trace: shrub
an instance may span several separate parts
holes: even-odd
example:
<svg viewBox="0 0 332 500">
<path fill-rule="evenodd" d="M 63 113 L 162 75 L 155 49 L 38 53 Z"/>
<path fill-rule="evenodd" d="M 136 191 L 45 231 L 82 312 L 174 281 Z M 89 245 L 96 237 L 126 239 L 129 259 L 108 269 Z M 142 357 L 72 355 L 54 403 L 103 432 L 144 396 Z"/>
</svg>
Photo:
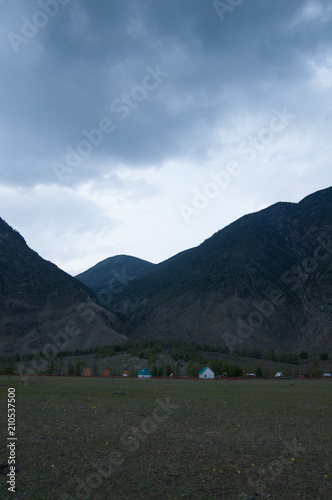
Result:
<svg viewBox="0 0 332 500">
<path fill-rule="evenodd" d="M 69 376 L 73 376 L 75 373 L 75 369 L 72 362 L 71 361 L 68 365 L 67 369 L 67 373 Z"/>
<path fill-rule="evenodd" d="M 198 377 L 199 373 L 202 368 L 202 365 L 198 364 L 197 362 L 191 361 L 187 364 L 186 371 L 189 376 Z"/>
<path fill-rule="evenodd" d="M 313 359 L 310 364 L 309 367 L 309 375 L 311 376 L 320 377 L 322 374 L 318 367 L 318 363 L 316 359 Z"/>
<path fill-rule="evenodd" d="M 243 375 L 243 371 L 242 367 L 236 366 L 235 369 L 235 376 L 238 377 L 242 377 Z"/>
<path fill-rule="evenodd" d="M 4 370 L 4 374 L 14 374 L 14 367 L 13 365 L 9 365 L 5 367 Z"/>
<path fill-rule="evenodd" d="M 55 365 L 54 360 L 51 360 L 49 363 L 46 371 L 48 375 L 52 375 L 55 371 Z"/>
<path fill-rule="evenodd" d="M 262 377 L 263 373 L 261 368 L 257 368 L 255 373 L 257 377 Z"/>
<path fill-rule="evenodd" d="M 169 364 L 167 364 L 166 369 L 166 376 L 169 377 L 173 372 L 174 371 L 171 365 Z"/>
</svg>

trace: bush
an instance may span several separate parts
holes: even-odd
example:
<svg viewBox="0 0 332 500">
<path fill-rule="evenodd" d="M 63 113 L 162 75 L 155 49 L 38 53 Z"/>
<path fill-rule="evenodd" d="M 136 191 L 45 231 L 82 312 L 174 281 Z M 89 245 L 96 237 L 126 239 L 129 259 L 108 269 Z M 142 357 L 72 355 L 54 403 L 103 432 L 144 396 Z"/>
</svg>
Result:
<svg viewBox="0 0 332 500">
<path fill-rule="evenodd" d="M 240 375 L 237 375 L 239 369 L 237 368 L 233 365 L 226 362 L 223 362 L 222 367 L 222 373 L 227 373 L 228 378 L 229 377 L 233 377 L 238 376 Z M 241 369 L 241 374 L 242 376 L 243 372 Z"/>
<path fill-rule="evenodd" d="M 329 359 L 329 357 L 328 353 L 324 352 L 325 353 L 321 353 L 320 356 L 320 360 L 324 361 Z"/>
<path fill-rule="evenodd" d="M 198 377 L 200 370 L 202 369 L 202 365 L 201 365 L 197 363 L 198 362 L 190 361 L 187 366 L 186 371 L 189 376 Z"/>
<path fill-rule="evenodd" d="M 72 362 L 71 361 L 68 365 L 67 369 L 67 373 L 69 376 L 73 376 L 75 373 L 75 369 Z"/>
<path fill-rule="evenodd" d="M 75 365 L 74 372 L 76 376 L 80 376 L 82 373 L 85 363 L 78 358 L 75 361 Z"/>
<path fill-rule="evenodd" d="M 273 361 L 277 361 L 277 358 L 274 350 L 271 350 L 267 351 L 267 352 L 265 356 L 267 360 Z"/>
<path fill-rule="evenodd" d="M 216 375 L 220 375 L 223 373 L 222 370 L 223 361 L 219 359 L 213 359 L 209 361 L 208 366 L 215 374 Z"/>
<path fill-rule="evenodd" d="M 169 377 L 174 371 L 174 370 L 170 364 L 169 363 L 166 367 L 166 376 Z"/>
<path fill-rule="evenodd" d="M 243 374 L 243 369 L 241 367 L 237 366 L 235 368 L 235 376 L 238 377 L 242 377 L 244 373 Z"/>
<path fill-rule="evenodd" d="M 46 371 L 48 375 L 52 375 L 55 371 L 55 365 L 54 360 L 51 360 L 49 363 Z"/>
<path fill-rule="evenodd" d="M 5 367 L 3 372 L 5 373 L 3 374 L 14 374 L 14 367 L 13 365 L 9 365 Z"/>
<path fill-rule="evenodd" d="M 298 356 L 297 354 L 287 353 L 280 353 L 278 356 L 277 361 L 285 363 L 294 364 L 298 364 L 299 362 Z"/>
<path fill-rule="evenodd" d="M 310 364 L 309 367 L 309 375 L 311 376 L 320 377 L 322 374 L 320 370 L 319 371 L 318 363 L 316 359 L 313 359 Z"/>
<path fill-rule="evenodd" d="M 300 359 L 308 359 L 308 353 L 304 351 L 301 351 L 300 356 L 299 354 Z"/>
<path fill-rule="evenodd" d="M 262 377 L 263 373 L 261 368 L 257 368 L 255 373 L 257 377 Z"/>
</svg>

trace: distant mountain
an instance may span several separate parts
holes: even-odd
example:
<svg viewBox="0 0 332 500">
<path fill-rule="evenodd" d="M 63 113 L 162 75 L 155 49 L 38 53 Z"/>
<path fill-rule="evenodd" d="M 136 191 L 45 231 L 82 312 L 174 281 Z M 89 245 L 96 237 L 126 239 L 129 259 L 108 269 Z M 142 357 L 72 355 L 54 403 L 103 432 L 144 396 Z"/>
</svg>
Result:
<svg viewBox="0 0 332 500">
<path fill-rule="evenodd" d="M 122 286 L 127 284 L 128 281 L 133 279 L 148 270 L 154 267 L 154 264 L 144 260 L 135 257 L 124 255 L 113 256 L 98 263 L 94 266 L 86 271 L 75 277 L 96 293 L 100 292 L 102 290 L 117 290 Z"/>
<path fill-rule="evenodd" d="M 119 322 L 116 316 L 99 305 L 94 294 L 87 287 L 58 268 L 53 264 L 44 260 L 35 252 L 29 248 L 21 235 L 0 218 L 0 354 L 27 353 L 49 349 L 51 351 L 81 348 L 88 348 L 92 346 L 119 343 L 127 338 L 116 331 L 119 326 Z"/>
<path fill-rule="evenodd" d="M 181 253 L 147 271 L 144 275 L 128 283 L 122 292 L 113 297 L 112 310 L 121 314 L 125 327 L 121 331 L 135 338 L 164 338 L 181 339 L 215 345 L 227 345 L 233 348 L 251 345 L 297 352 L 304 349 L 314 353 L 332 349 L 332 187 L 308 196 L 298 204 L 281 202 L 259 212 L 245 216 L 220 231 L 199 246 Z"/>
<path fill-rule="evenodd" d="M 183 252 L 157 265 L 124 255 L 108 258 L 78 277 L 95 290 L 96 294 L 80 281 L 70 276 L 42 258 L 28 247 L 22 236 L 0 218 L 0 354 L 25 353 L 47 350 L 85 349 L 93 346 L 120 343 L 128 338 L 184 340 L 219 346 L 225 345 L 233 349 L 249 346 L 295 352 L 303 350 L 316 355 L 324 351 L 332 353 L 332 187 L 313 194 L 298 203 L 281 202 L 259 212 L 245 216 L 218 232 L 197 247 Z"/>
</svg>

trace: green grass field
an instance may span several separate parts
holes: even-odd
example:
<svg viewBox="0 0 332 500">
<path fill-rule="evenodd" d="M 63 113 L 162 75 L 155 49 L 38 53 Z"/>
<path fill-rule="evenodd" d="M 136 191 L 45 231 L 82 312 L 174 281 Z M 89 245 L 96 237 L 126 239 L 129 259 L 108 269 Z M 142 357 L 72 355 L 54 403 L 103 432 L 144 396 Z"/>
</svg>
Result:
<svg viewBox="0 0 332 500">
<path fill-rule="evenodd" d="M 0 381 L 1 410 L 0 414 L 1 446 L 0 463 L 8 460 L 7 435 L 7 387 L 16 387 L 16 409 L 17 465 L 20 469 L 16 476 L 16 494 L 7 491 L 6 476 L 0 474 L 0 498 L 53 499 L 227 499 L 328 499 L 332 498 L 331 483 L 331 418 L 332 384 L 330 380 L 237 380 L 204 381 L 196 380 L 157 380 L 45 377 L 29 378 L 27 383 L 18 383 L 19 378 L 1 376 Z"/>
</svg>

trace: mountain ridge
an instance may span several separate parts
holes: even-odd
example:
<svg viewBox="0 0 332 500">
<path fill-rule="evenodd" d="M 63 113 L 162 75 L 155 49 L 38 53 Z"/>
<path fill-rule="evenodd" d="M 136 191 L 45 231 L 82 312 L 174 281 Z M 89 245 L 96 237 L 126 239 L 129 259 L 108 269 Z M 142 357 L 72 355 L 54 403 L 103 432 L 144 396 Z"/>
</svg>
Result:
<svg viewBox="0 0 332 500">
<path fill-rule="evenodd" d="M 241 345 L 245 342 L 251 345 L 278 348 L 286 350 L 308 348 L 314 350 L 318 348 L 318 337 L 323 336 L 325 344 L 332 348 L 330 330 L 330 315 L 326 311 L 330 309 L 331 280 L 326 281 L 327 266 L 321 260 L 312 272 L 303 269 L 313 259 L 320 240 L 329 239 L 332 231 L 332 187 L 306 197 L 298 203 L 279 202 L 258 212 L 246 215 L 222 229 L 193 249 L 187 250 L 155 266 L 143 276 L 128 284 L 125 290 L 114 298 L 111 310 L 121 314 L 127 326 L 127 335 L 137 338 L 180 338 L 212 344 L 222 344 L 227 335 Z M 241 318 L 254 317 L 255 311 L 254 302 L 270 300 L 272 290 L 279 290 L 285 300 L 278 308 L 274 307 L 274 315 L 265 319 L 261 327 L 251 328 L 251 333 L 246 340 L 239 336 L 238 327 Z M 321 292 L 324 298 L 321 312 L 318 301 Z M 297 280 L 302 283 L 296 290 L 291 284 Z M 310 333 L 310 329 L 319 330 L 316 334 Z M 323 281 L 318 285 L 318 278 Z"/>
<path fill-rule="evenodd" d="M 44 349 L 57 350 L 74 349 L 81 346 L 104 345 L 123 341 L 127 338 L 116 331 L 119 322 L 117 316 L 99 305 L 95 296 L 86 286 L 60 269 L 54 264 L 43 259 L 27 245 L 25 239 L 2 219 L 0 219 L 0 352 L 4 354 L 37 352 Z"/>
<path fill-rule="evenodd" d="M 143 259 L 122 254 L 107 258 L 81 273 L 75 277 L 87 286 L 93 291 L 98 294 L 102 290 L 107 290 L 114 289 L 118 283 L 125 283 L 130 280 L 143 273 L 155 265 Z"/>
<path fill-rule="evenodd" d="M 214 234 L 197 246 L 184 251 L 156 265 L 129 255 L 114 256 L 104 260 L 78 276 L 92 274 L 94 292 L 78 279 L 72 277 L 30 249 L 21 235 L 0 218 L 0 354 L 39 352 L 44 349 L 64 350 L 120 343 L 130 338 L 153 339 L 173 339 L 234 348 L 248 346 L 295 352 L 306 350 L 312 353 L 332 350 L 332 276 L 332 187 L 306 196 L 300 203 L 279 202 L 257 212 L 245 215 Z"/>
</svg>

